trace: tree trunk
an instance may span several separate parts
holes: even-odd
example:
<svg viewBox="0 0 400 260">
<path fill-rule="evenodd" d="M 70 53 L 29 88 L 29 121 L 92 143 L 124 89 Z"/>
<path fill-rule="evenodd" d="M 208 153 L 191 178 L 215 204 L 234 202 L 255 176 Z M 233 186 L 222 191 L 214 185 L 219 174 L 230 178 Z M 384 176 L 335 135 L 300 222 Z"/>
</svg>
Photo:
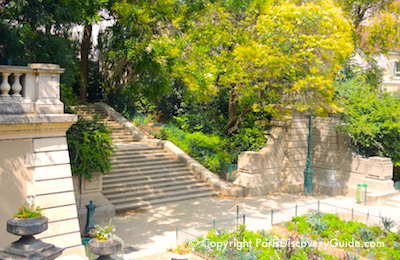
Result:
<svg viewBox="0 0 400 260">
<path fill-rule="evenodd" d="M 83 35 L 81 43 L 80 52 L 80 59 L 81 57 L 80 66 L 80 90 L 79 88 L 80 95 L 80 99 L 82 102 L 86 102 L 88 83 L 88 78 L 89 60 L 89 56 L 91 47 L 92 25 L 90 24 L 85 24 L 84 27 Z"/>
<path fill-rule="evenodd" d="M 237 105 L 236 94 L 234 89 L 233 87 L 230 91 L 229 101 L 228 108 L 228 120 L 226 128 L 227 129 L 227 133 L 230 134 L 232 133 L 232 126 L 233 128 L 236 124 L 237 116 Z"/>
</svg>

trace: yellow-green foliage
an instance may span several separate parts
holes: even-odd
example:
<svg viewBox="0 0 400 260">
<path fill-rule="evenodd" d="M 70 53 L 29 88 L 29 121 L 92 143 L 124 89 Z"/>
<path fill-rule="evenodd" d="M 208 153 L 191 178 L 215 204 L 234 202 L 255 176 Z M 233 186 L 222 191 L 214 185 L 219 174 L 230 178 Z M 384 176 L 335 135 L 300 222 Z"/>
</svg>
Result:
<svg viewBox="0 0 400 260">
<path fill-rule="evenodd" d="M 180 61 L 175 66 L 174 71 L 198 97 L 204 99 L 217 93 L 223 88 L 229 89 L 231 103 L 237 102 L 256 111 L 264 110 L 276 115 L 284 110 L 311 110 L 321 113 L 336 110 L 333 100 L 333 89 L 332 82 L 335 74 L 353 51 L 352 28 L 351 23 L 332 0 L 302 2 L 291 0 L 281 1 L 262 1 L 255 5 L 251 5 L 241 13 L 234 12 L 223 6 L 216 4 L 210 5 L 205 15 L 193 22 L 192 27 L 176 44 L 181 47 Z"/>
<path fill-rule="evenodd" d="M 355 34 L 355 42 L 365 53 L 370 54 L 383 53 L 397 48 L 400 42 L 400 2 L 396 0 L 335 0 L 345 12 L 347 17 L 352 20 L 353 29 Z"/>
</svg>

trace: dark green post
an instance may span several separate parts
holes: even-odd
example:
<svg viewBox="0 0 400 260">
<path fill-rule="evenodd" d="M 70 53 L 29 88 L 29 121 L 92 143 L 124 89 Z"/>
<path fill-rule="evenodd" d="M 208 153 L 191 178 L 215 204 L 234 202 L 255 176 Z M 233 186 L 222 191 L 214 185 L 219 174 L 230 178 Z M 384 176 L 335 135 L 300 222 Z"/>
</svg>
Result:
<svg viewBox="0 0 400 260">
<path fill-rule="evenodd" d="M 308 121 L 308 128 L 307 149 L 307 156 L 306 167 L 304 171 L 304 191 L 305 195 L 309 195 L 312 194 L 313 183 L 312 178 L 313 178 L 312 165 L 312 116 L 310 113 Z"/>
<path fill-rule="evenodd" d="M 95 219 L 94 217 L 96 206 L 91 199 L 88 205 L 86 205 L 87 211 L 87 216 L 85 230 L 86 234 L 90 234 L 89 233 L 93 228 L 94 230 L 95 224 Z"/>
</svg>

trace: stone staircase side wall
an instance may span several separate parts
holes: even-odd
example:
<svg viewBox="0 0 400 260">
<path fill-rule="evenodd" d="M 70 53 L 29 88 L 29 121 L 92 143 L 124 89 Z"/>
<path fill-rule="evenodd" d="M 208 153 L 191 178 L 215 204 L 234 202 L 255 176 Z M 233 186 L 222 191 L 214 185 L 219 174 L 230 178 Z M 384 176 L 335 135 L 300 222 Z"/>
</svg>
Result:
<svg viewBox="0 0 400 260">
<path fill-rule="evenodd" d="M 134 125 L 128 120 L 110 106 L 102 102 L 95 103 L 95 105 L 101 108 L 113 119 L 119 123 L 125 128 L 131 131 L 131 132 L 133 136 L 136 140 L 143 140 L 147 138 L 147 137 L 139 128 Z"/>
<path fill-rule="evenodd" d="M 307 155 L 308 118 L 300 114 L 295 114 L 290 120 L 283 122 L 275 122 L 275 126 L 271 131 L 266 147 L 259 152 L 244 152 L 240 154 L 238 162 L 239 175 L 235 183 L 249 189 L 251 193 L 259 195 L 274 192 L 303 193 L 304 171 Z M 329 118 L 315 117 L 313 121 L 312 137 L 313 153 L 312 163 L 314 191 L 322 194 L 333 195 L 346 194 L 351 186 L 363 183 L 370 183 L 377 186 L 373 178 L 388 182 L 392 175 L 391 159 L 379 157 L 364 158 L 353 153 L 350 147 L 350 137 L 336 129 L 340 122 L 337 118 Z M 387 188 L 391 184 L 385 183 L 383 187 Z"/>
</svg>

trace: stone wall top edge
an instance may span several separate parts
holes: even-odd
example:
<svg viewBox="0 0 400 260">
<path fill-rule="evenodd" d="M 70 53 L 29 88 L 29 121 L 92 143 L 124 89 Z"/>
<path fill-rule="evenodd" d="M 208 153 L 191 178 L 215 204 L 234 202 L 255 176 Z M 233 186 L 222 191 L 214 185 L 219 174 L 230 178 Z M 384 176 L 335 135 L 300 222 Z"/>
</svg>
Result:
<svg viewBox="0 0 400 260">
<path fill-rule="evenodd" d="M 18 66 L 0 65 L 0 72 L 7 72 L 11 73 L 15 72 L 22 73 L 42 73 L 59 74 L 63 73 L 65 70 L 59 67 L 60 66 L 56 64 L 36 63 L 31 63 L 33 64 L 28 64 L 28 66 Z"/>
<path fill-rule="evenodd" d="M 76 115 L 68 114 L 20 114 L 16 115 L 4 114 L 0 116 L 0 124 L 6 125 L 25 124 L 51 123 L 73 122 L 77 121 L 77 117 Z"/>
</svg>

